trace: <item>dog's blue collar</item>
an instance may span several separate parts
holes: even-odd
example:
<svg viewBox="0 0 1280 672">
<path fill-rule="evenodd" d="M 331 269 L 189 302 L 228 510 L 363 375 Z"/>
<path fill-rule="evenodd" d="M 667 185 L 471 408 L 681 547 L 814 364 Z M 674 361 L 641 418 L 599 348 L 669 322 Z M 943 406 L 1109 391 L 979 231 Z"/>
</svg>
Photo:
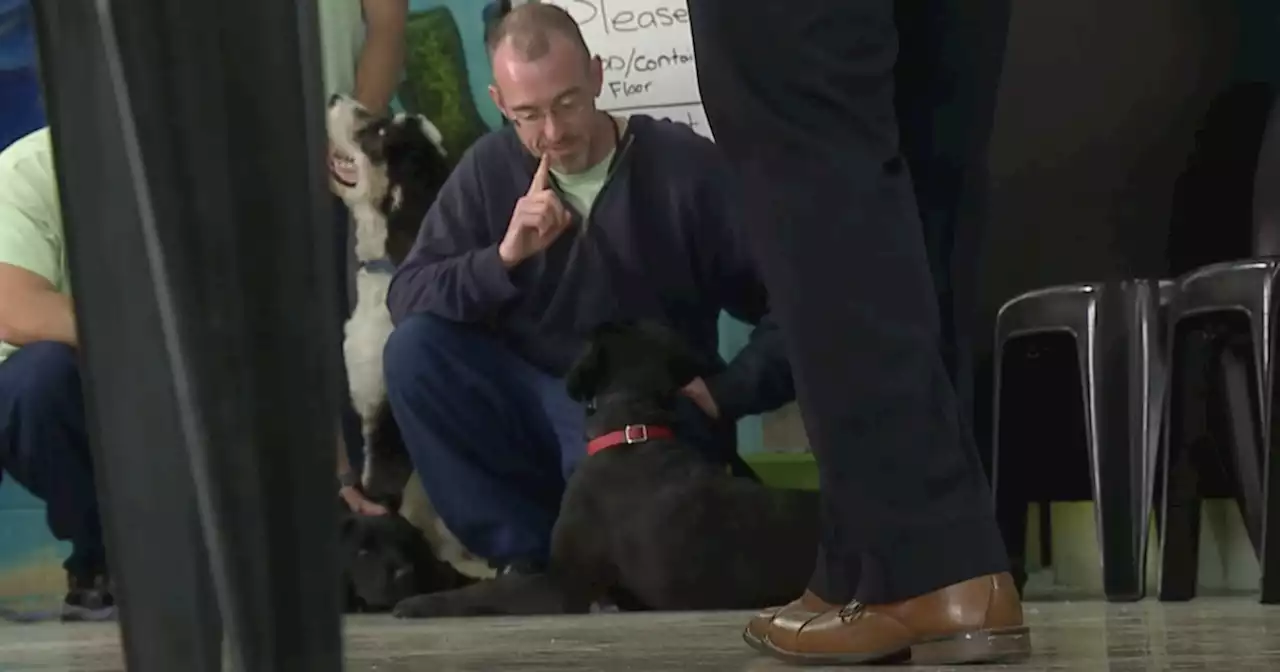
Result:
<svg viewBox="0 0 1280 672">
<path fill-rule="evenodd" d="M 371 260 L 361 262 L 359 268 L 371 273 L 394 274 L 396 270 L 396 266 L 387 258 Z"/>
</svg>

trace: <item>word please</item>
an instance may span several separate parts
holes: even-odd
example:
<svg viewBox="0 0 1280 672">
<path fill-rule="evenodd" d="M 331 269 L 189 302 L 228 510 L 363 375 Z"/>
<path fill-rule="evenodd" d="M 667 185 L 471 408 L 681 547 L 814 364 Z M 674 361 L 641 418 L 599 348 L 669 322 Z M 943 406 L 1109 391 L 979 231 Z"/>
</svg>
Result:
<svg viewBox="0 0 1280 672">
<path fill-rule="evenodd" d="M 629 33 L 652 29 L 666 28 L 689 23 L 688 9 L 683 6 L 659 6 L 651 9 L 635 10 L 628 9 L 610 12 L 602 8 L 603 3 L 598 0 L 554 0 L 552 4 L 560 5 L 584 28 L 598 21 L 606 33 Z"/>
</svg>

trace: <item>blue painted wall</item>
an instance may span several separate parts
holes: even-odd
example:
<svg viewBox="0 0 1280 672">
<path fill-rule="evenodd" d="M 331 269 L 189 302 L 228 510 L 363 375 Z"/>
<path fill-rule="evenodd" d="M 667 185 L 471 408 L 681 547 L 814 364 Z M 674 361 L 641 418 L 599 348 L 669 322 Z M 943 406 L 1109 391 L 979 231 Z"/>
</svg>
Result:
<svg viewBox="0 0 1280 672">
<path fill-rule="evenodd" d="M 0 606 L 26 608 L 47 608 L 56 601 L 65 585 L 61 577 L 60 562 L 70 551 L 70 545 L 53 539 L 47 530 L 44 505 L 11 479 L 5 479 L 0 486 Z"/>
</svg>

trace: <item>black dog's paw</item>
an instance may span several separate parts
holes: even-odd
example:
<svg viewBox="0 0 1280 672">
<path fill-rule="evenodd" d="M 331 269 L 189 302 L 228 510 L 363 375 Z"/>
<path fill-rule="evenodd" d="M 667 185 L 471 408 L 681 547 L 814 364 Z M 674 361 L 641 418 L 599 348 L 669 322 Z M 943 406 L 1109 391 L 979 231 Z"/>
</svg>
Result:
<svg viewBox="0 0 1280 672">
<path fill-rule="evenodd" d="M 424 618 L 436 618 L 452 616 L 457 614 L 451 614 L 450 601 L 435 594 L 425 594 L 404 599 L 394 606 L 393 615 L 397 618 L 419 619 Z"/>
</svg>

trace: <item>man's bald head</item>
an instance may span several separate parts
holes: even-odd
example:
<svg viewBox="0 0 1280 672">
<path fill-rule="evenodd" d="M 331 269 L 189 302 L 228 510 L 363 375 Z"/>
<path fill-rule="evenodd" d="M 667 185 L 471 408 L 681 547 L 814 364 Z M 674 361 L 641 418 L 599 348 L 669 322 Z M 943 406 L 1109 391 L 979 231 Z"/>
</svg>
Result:
<svg viewBox="0 0 1280 672">
<path fill-rule="evenodd" d="M 613 122 L 605 115 L 598 115 L 595 102 L 603 87 L 603 65 L 598 57 L 592 57 L 572 16 L 558 6 L 538 3 L 522 5 L 513 9 L 494 26 L 487 39 L 493 70 L 493 82 L 488 91 L 495 104 L 512 123 L 523 145 L 536 157 L 548 155 L 551 168 L 565 174 L 581 172 L 601 159 L 613 138 Z"/>
<path fill-rule="evenodd" d="M 584 62 L 590 58 L 590 53 L 577 23 L 570 14 L 559 6 L 534 2 L 514 8 L 495 25 L 487 36 L 487 48 L 491 58 L 500 47 L 507 45 L 511 51 L 511 55 L 523 61 L 535 61 L 550 53 L 552 40 L 558 37 L 568 40 L 573 46 L 581 50 Z"/>
</svg>

